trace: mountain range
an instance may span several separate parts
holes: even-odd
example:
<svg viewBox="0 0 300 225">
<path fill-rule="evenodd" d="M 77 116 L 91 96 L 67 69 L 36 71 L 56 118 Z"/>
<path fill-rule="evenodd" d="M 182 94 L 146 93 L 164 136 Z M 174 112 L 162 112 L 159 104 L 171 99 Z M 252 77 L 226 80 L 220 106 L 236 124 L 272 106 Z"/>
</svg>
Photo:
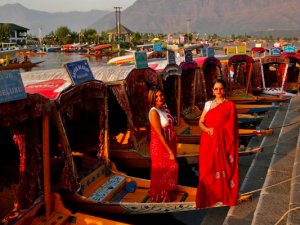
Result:
<svg viewBox="0 0 300 225">
<path fill-rule="evenodd" d="M 136 0 L 135 3 L 121 12 L 121 23 L 134 32 L 151 32 L 155 33 L 184 32 L 196 32 L 201 35 L 206 34 L 231 35 L 232 34 L 257 34 L 262 33 L 266 35 L 270 33 L 274 37 L 279 34 L 275 32 L 280 30 L 280 35 L 286 36 L 290 34 L 294 37 L 300 37 L 300 18 L 298 10 L 299 0 L 196 0 Z M 47 34 L 60 26 L 68 26 L 71 30 L 79 32 L 82 28 L 94 28 L 99 32 L 107 30 L 116 26 L 116 16 L 115 12 L 97 10 L 93 10 L 88 12 L 69 12 L 51 13 L 29 9 L 19 4 L 8 4 L 0 7 L 0 22 L 9 22 L 24 26 L 30 29 L 29 33 L 36 34 L 39 27 L 43 27 L 43 34 Z"/>
<path fill-rule="evenodd" d="M 39 33 L 39 28 L 43 29 L 42 30 L 42 35 L 44 36 L 52 31 L 55 31 L 58 27 L 63 26 L 69 27 L 71 31 L 75 31 L 78 32 L 82 29 L 88 28 L 91 24 L 110 12 L 109 11 L 93 10 L 86 12 L 73 11 L 71 12 L 62 12 L 52 13 L 41 11 L 28 9 L 22 5 L 17 3 L 18 4 L 7 4 L 3 6 L 0 6 L 0 23 L 13 23 L 30 29 L 28 33 L 30 33 L 36 37 Z"/>
</svg>

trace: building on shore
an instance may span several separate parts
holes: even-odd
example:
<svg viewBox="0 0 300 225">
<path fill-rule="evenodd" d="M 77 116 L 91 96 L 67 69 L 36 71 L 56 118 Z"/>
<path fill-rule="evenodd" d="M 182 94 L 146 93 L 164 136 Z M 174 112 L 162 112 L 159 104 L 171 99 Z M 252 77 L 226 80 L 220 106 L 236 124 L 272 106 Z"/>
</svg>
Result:
<svg viewBox="0 0 300 225">
<path fill-rule="evenodd" d="M 9 25 L 11 29 L 11 33 L 9 37 L 8 36 L 8 41 L 11 43 L 17 43 L 15 44 L 25 45 L 27 42 L 27 33 L 29 30 L 29 29 L 15 24 L 13 23 L 0 23 L 0 26 L 7 25 Z"/>
</svg>

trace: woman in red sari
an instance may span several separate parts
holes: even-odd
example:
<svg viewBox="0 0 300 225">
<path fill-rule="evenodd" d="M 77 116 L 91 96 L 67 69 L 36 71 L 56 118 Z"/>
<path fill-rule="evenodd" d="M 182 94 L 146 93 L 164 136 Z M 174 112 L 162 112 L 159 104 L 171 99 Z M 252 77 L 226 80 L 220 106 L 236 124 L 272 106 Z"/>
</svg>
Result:
<svg viewBox="0 0 300 225">
<path fill-rule="evenodd" d="M 238 150 L 239 146 L 238 123 L 236 109 L 234 103 L 225 98 L 225 82 L 218 78 L 213 85 L 213 93 L 215 97 L 214 99 L 206 102 L 205 107 L 199 121 L 199 125 L 202 131 L 201 135 L 199 151 L 199 181 L 197 191 L 196 204 L 197 208 L 205 208 L 219 205 L 230 206 L 236 205 L 238 197 Z"/>
<path fill-rule="evenodd" d="M 165 102 L 164 92 L 158 87 L 152 87 L 149 91 L 148 96 L 148 100 L 150 108 L 149 115 L 151 134 L 150 146 L 151 164 L 151 181 L 149 194 L 152 202 L 169 202 L 174 200 L 173 193 L 177 186 L 178 176 L 178 165 L 175 159 L 176 153 L 176 133 L 173 127 L 174 120 L 169 111 Z"/>
</svg>

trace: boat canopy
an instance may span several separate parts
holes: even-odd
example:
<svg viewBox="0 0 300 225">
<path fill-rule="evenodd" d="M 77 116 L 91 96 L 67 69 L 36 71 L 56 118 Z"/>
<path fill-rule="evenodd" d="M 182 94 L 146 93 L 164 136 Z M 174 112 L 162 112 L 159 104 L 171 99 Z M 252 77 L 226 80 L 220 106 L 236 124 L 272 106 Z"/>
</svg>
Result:
<svg viewBox="0 0 300 225">
<path fill-rule="evenodd" d="M 67 72 L 64 68 L 60 68 L 62 69 L 52 69 L 39 71 L 23 72 L 21 74 L 23 82 L 25 86 L 29 84 L 38 83 L 38 82 L 45 81 L 53 79 L 62 79 L 69 83 L 67 84 L 71 86 L 71 80 Z M 96 67 L 92 67 L 91 69 L 95 79 L 103 81 L 103 82 L 118 81 L 125 80 L 128 75 L 135 67 L 134 65 L 122 66 L 123 67 L 112 66 L 108 65 L 110 66 Z"/>
<path fill-rule="evenodd" d="M 253 47 L 252 49 L 251 47 L 251 52 L 255 52 L 260 53 L 260 54 L 265 52 L 267 50 L 265 48 L 261 47 Z"/>
<path fill-rule="evenodd" d="M 254 63 L 254 59 L 250 56 L 246 55 L 236 55 L 232 56 L 230 59 L 229 57 L 228 64 L 230 67 L 233 64 L 237 63 L 246 62 L 247 64 L 251 64 Z"/>
<path fill-rule="evenodd" d="M 101 45 L 98 45 L 93 47 L 94 52 L 95 51 L 98 51 L 104 49 L 112 48 L 112 45 L 110 44 L 105 44 Z"/>
</svg>

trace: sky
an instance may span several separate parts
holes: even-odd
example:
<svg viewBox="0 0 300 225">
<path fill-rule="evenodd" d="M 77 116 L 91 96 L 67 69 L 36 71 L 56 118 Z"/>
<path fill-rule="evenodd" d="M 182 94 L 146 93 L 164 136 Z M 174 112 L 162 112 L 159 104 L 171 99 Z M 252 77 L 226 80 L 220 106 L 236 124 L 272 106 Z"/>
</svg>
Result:
<svg viewBox="0 0 300 225">
<path fill-rule="evenodd" d="M 114 7 L 122 7 L 121 11 L 132 5 L 136 0 L 0 0 L 0 7 L 6 4 L 10 4 L 19 3 L 25 7 L 31 9 L 49 12 L 60 12 L 81 11 L 88 11 L 93 9 L 98 10 L 104 10 L 115 11 Z"/>
</svg>

